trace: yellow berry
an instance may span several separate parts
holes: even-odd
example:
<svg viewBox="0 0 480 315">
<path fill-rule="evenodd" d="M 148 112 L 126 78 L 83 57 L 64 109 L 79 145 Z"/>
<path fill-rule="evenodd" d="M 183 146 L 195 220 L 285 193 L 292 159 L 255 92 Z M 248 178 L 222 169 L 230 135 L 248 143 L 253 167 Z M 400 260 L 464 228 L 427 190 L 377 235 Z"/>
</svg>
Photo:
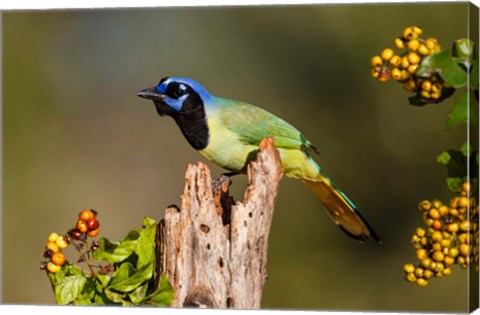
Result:
<svg viewBox="0 0 480 315">
<path fill-rule="evenodd" d="M 423 55 L 424 56 L 428 55 L 430 52 L 428 48 L 425 44 L 420 44 L 417 50 L 419 54 Z"/>
<path fill-rule="evenodd" d="M 455 259 L 451 257 L 447 256 L 448 257 L 445 257 L 444 261 L 446 265 L 451 265 L 455 263 Z"/>
<path fill-rule="evenodd" d="M 432 261 L 431 259 L 427 257 L 428 258 L 424 258 L 421 262 L 421 265 L 425 268 L 430 268 Z"/>
<path fill-rule="evenodd" d="M 54 242 L 48 242 L 45 247 L 47 250 L 51 250 L 54 253 L 59 251 L 59 246 Z"/>
<path fill-rule="evenodd" d="M 59 248 L 63 248 L 62 249 L 67 247 L 68 245 L 68 244 L 64 237 L 63 236 L 59 236 L 56 240 L 56 246 L 57 244 Z"/>
<path fill-rule="evenodd" d="M 395 46 L 400 49 L 403 49 L 405 46 L 404 41 L 401 39 L 403 38 L 397 37 L 394 42 Z"/>
<path fill-rule="evenodd" d="M 419 278 L 422 277 L 424 273 L 424 269 L 420 267 L 416 267 L 414 272 L 415 276 Z"/>
<path fill-rule="evenodd" d="M 431 205 L 430 201 L 426 200 L 424 200 L 419 203 L 419 210 L 423 210 L 426 211 L 430 209 L 431 207 Z"/>
<path fill-rule="evenodd" d="M 469 231 L 470 229 L 470 222 L 468 221 L 463 221 L 459 224 L 461 225 L 459 226 L 462 231 Z"/>
<path fill-rule="evenodd" d="M 458 256 L 459 252 L 458 248 L 454 247 L 452 248 L 451 248 L 448 254 L 448 256 L 454 258 Z"/>
<path fill-rule="evenodd" d="M 388 48 L 387 48 L 383 50 L 381 54 L 381 58 L 386 61 L 387 61 L 394 55 L 394 51 L 392 49 Z"/>
<path fill-rule="evenodd" d="M 432 256 L 435 261 L 439 262 L 444 260 L 444 254 L 442 253 L 443 252 L 437 251 L 433 253 L 433 256 Z"/>
<path fill-rule="evenodd" d="M 460 196 L 459 202 L 458 204 L 460 208 L 466 208 L 468 206 L 469 202 L 467 197 L 463 196 L 461 198 Z"/>
<path fill-rule="evenodd" d="M 441 84 L 437 83 L 436 83 L 432 85 L 432 92 L 439 92 L 443 89 L 442 88 Z"/>
<path fill-rule="evenodd" d="M 416 26 L 412 26 L 412 28 L 413 32 L 419 35 L 422 34 L 423 31 L 420 27 Z"/>
<path fill-rule="evenodd" d="M 418 64 L 413 64 L 408 67 L 408 72 L 413 75 L 416 72 L 418 68 Z"/>
<path fill-rule="evenodd" d="M 436 251 L 440 252 L 442 249 L 442 248 L 439 242 L 436 242 L 432 244 L 432 248 L 435 252 Z"/>
<path fill-rule="evenodd" d="M 443 247 L 450 247 L 451 243 L 452 242 L 448 239 L 443 239 L 440 241 L 440 245 Z"/>
<path fill-rule="evenodd" d="M 417 285 L 424 287 L 427 286 L 428 282 L 426 279 L 422 278 L 418 278 L 416 281 Z"/>
<path fill-rule="evenodd" d="M 408 273 L 406 276 L 406 280 L 409 282 L 416 282 L 417 279 L 416 278 L 414 274 L 412 273 Z"/>
<path fill-rule="evenodd" d="M 416 235 L 420 237 L 421 237 L 425 236 L 426 232 L 425 230 L 421 228 L 417 228 L 416 231 Z"/>
<path fill-rule="evenodd" d="M 407 44 L 408 49 L 412 51 L 416 51 L 419 47 L 420 46 L 420 42 L 416 39 L 412 39 L 414 40 L 410 40 Z"/>
<path fill-rule="evenodd" d="M 402 57 L 402 61 L 401 66 L 403 69 L 407 69 L 410 65 L 410 63 L 407 56 L 403 56 L 405 57 Z"/>
<path fill-rule="evenodd" d="M 420 62 L 421 58 L 418 54 L 414 52 L 410 52 L 407 56 L 408 60 L 410 64 L 418 64 Z"/>
<path fill-rule="evenodd" d="M 452 271 L 450 267 L 446 267 L 448 268 L 446 268 L 441 272 L 446 276 L 451 275 Z"/>
<path fill-rule="evenodd" d="M 417 258 L 420 262 L 421 261 L 428 257 L 428 254 L 426 249 L 418 249 L 417 252 Z"/>
<path fill-rule="evenodd" d="M 427 279 L 429 279 L 433 277 L 434 273 L 430 270 L 425 270 L 424 273 L 424 277 Z"/>
<path fill-rule="evenodd" d="M 400 69 L 396 68 L 394 68 L 391 73 L 392 77 L 396 80 L 401 80 L 402 78 L 402 73 Z"/>
<path fill-rule="evenodd" d="M 427 80 L 423 81 L 421 86 L 422 90 L 429 91 L 431 90 L 432 83 L 430 82 L 432 81 Z"/>
<path fill-rule="evenodd" d="M 443 236 L 441 232 L 437 231 L 433 232 L 431 237 L 434 242 L 438 242 L 442 240 L 443 238 Z"/>
<path fill-rule="evenodd" d="M 396 55 L 392 56 L 390 60 L 390 64 L 394 66 L 395 67 L 396 67 L 400 66 L 402 62 L 402 58 L 400 56 Z"/>
<path fill-rule="evenodd" d="M 413 264 L 409 263 L 410 264 L 405 264 L 404 267 L 404 271 L 407 273 L 413 273 L 415 270 L 415 268 Z"/>
<path fill-rule="evenodd" d="M 441 206 L 442 206 L 442 203 L 438 200 L 434 200 L 432 203 L 434 208 L 438 208 L 437 209 Z"/>
<path fill-rule="evenodd" d="M 471 250 L 471 246 L 466 244 L 462 244 L 461 246 L 460 244 L 459 250 L 461 255 L 464 256 L 468 256 L 470 254 Z"/>
<path fill-rule="evenodd" d="M 460 226 L 456 223 L 453 223 L 449 224 L 447 228 L 449 232 L 454 233 L 456 233 L 458 231 L 459 227 Z"/>
<path fill-rule="evenodd" d="M 421 94 L 422 98 L 426 99 L 430 99 L 431 97 L 431 93 L 429 91 L 423 90 L 422 89 Z"/>
<path fill-rule="evenodd" d="M 56 233 L 54 232 L 50 234 L 48 238 L 48 242 L 55 242 L 59 235 Z"/>
<path fill-rule="evenodd" d="M 468 193 L 469 192 L 471 191 L 471 186 L 470 182 L 464 182 L 462 185 L 462 190 Z"/>
<path fill-rule="evenodd" d="M 429 211 L 429 216 L 433 219 L 438 219 L 440 218 L 440 214 L 438 210 L 434 208 Z"/>
<path fill-rule="evenodd" d="M 450 207 L 452 208 L 456 208 L 458 207 L 458 203 L 459 199 L 460 198 L 456 197 L 452 199 L 450 203 Z"/>
<path fill-rule="evenodd" d="M 403 33 L 403 37 L 409 40 L 416 39 L 418 38 L 418 33 L 415 32 L 413 27 L 409 27 L 405 28 Z"/>
<path fill-rule="evenodd" d="M 438 210 L 441 216 L 444 216 L 448 214 L 449 212 L 449 208 L 447 206 L 443 205 L 438 209 Z M 422 85 L 422 90 L 423 88 L 423 83 Z"/>
<path fill-rule="evenodd" d="M 416 90 L 416 86 L 415 81 L 411 79 L 411 80 L 406 81 L 404 84 L 404 89 L 408 91 L 413 92 Z M 403 72 L 402 73 L 403 75 Z M 408 72 L 407 73 L 408 75 Z"/>
<path fill-rule="evenodd" d="M 61 270 L 61 266 L 59 266 L 55 264 L 52 262 L 48 262 L 47 266 L 47 270 L 52 273 L 55 273 Z"/>
<path fill-rule="evenodd" d="M 381 57 L 379 56 L 373 56 L 371 60 L 371 64 L 373 67 L 377 67 L 382 65 L 383 63 L 383 61 Z"/>
<path fill-rule="evenodd" d="M 436 48 L 438 43 L 436 38 L 428 38 L 425 43 L 428 49 L 432 50 Z"/>
</svg>

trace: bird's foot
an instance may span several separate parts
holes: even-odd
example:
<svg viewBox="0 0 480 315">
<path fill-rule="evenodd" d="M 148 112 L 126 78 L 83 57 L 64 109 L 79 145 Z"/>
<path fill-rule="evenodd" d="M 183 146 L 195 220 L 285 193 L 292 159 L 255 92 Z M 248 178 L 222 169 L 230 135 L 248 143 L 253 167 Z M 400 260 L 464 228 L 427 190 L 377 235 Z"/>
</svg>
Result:
<svg viewBox="0 0 480 315">
<path fill-rule="evenodd" d="M 227 192 L 232 182 L 228 174 L 223 174 L 218 177 L 213 178 L 212 181 L 212 191 L 214 194 L 219 191 Z"/>
</svg>

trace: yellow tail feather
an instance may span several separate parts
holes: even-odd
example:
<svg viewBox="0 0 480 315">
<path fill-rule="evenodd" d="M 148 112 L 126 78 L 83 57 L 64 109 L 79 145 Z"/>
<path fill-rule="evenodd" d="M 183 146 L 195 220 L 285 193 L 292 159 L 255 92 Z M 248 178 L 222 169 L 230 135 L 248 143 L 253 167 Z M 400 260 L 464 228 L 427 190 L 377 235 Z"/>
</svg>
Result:
<svg viewBox="0 0 480 315">
<path fill-rule="evenodd" d="M 361 215 L 350 200 L 339 190 L 331 183 L 329 179 L 319 175 L 319 181 L 313 181 L 303 180 L 316 196 L 324 205 L 330 218 L 348 235 L 361 241 L 364 241 L 371 238 L 380 243 L 380 239 L 373 229 Z"/>
</svg>

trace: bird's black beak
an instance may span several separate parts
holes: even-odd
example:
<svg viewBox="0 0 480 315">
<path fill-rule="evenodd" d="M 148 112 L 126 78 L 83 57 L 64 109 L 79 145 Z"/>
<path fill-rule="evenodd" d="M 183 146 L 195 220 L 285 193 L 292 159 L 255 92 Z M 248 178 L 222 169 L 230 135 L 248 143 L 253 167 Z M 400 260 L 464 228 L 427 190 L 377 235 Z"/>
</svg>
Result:
<svg viewBox="0 0 480 315">
<path fill-rule="evenodd" d="M 162 94 L 157 92 L 155 89 L 155 88 L 150 87 L 152 88 L 147 88 L 137 92 L 137 96 L 150 100 L 155 101 L 161 102 L 162 101 L 166 98 L 166 96 Z"/>
</svg>

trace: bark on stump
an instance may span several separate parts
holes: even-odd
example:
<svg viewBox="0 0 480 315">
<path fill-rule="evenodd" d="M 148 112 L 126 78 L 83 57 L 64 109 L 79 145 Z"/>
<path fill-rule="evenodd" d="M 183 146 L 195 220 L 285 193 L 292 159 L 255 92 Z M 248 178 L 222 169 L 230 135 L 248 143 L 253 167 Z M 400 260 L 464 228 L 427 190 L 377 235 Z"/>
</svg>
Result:
<svg viewBox="0 0 480 315">
<path fill-rule="evenodd" d="M 174 289 L 174 299 L 171 307 L 194 307 L 260 309 L 262 293 L 267 277 L 266 265 L 269 234 L 280 180 L 283 174 L 279 153 L 274 146 L 274 139 L 270 137 L 262 141 L 255 161 L 251 162 L 247 167 L 248 184 L 244 196 L 244 201 L 235 203 L 228 193 L 228 188 L 225 184 L 216 193 L 212 193 L 212 183 L 210 171 L 204 163 L 188 166 L 185 177 L 185 184 L 181 199 L 181 208 L 174 206 L 167 208 L 158 229 L 158 245 L 157 254 L 160 259 L 157 268 L 158 274 L 165 273 Z"/>
</svg>

